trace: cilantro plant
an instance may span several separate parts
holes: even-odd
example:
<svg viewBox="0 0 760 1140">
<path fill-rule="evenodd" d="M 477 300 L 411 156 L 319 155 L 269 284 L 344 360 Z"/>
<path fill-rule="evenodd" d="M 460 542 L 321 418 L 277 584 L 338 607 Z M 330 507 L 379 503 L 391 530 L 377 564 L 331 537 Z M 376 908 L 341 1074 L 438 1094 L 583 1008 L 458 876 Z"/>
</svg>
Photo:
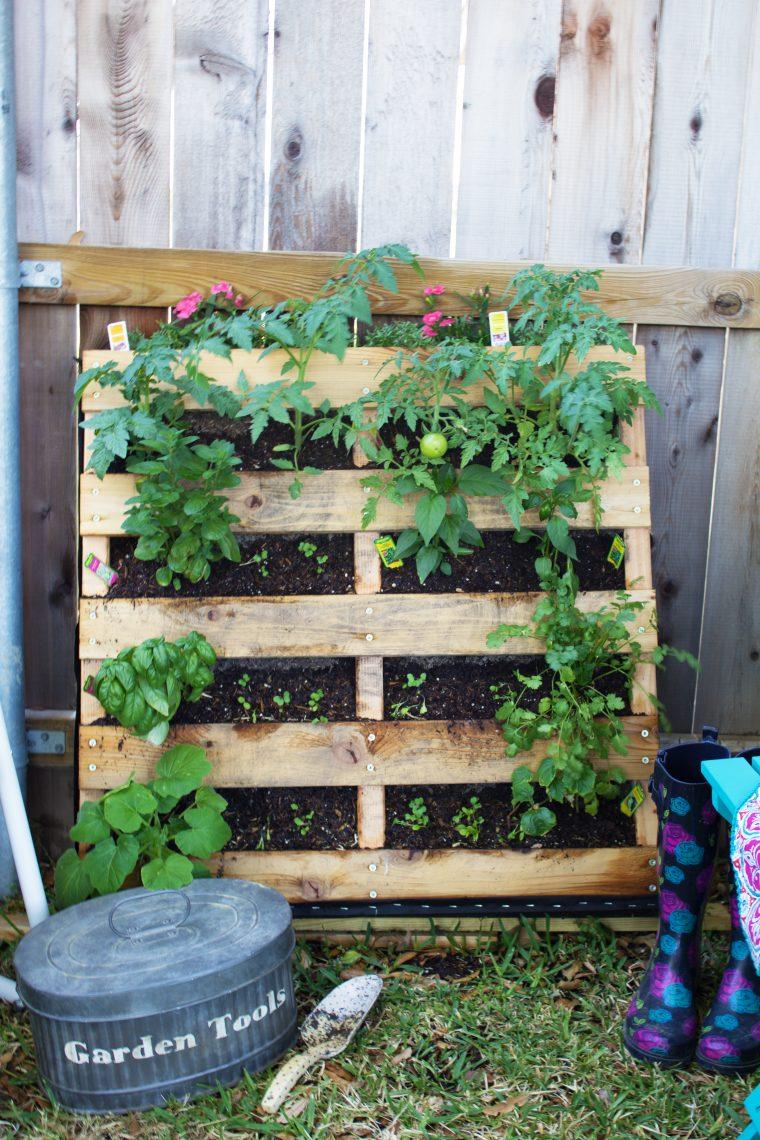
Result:
<svg viewBox="0 0 760 1140">
<path fill-rule="evenodd" d="M 546 595 L 538 603 L 530 625 L 502 625 L 488 636 L 488 646 L 497 649 L 510 638 L 530 636 L 546 642 L 545 662 L 532 674 L 517 674 L 519 686 L 501 689 L 496 717 L 501 724 L 510 758 L 540 742 L 546 744 L 546 756 L 534 773 L 524 764 L 515 769 L 512 779 L 512 803 L 522 809 L 515 831 L 522 837 L 545 835 L 557 822 L 549 804 L 563 802 L 582 807 L 591 815 L 597 814 L 600 799 L 616 797 L 624 775 L 614 764 L 596 770 L 590 757 L 607 761 L 612 754 L 626 755 L 627 743 L 621 718 L 628 701 L 608 690 L 612 679 L 619 678 L 630 699 L 636 667 L 643 661 L 661 665 L 667 655 L 698 667 L 690 653 L 662 645 L 646 652 L 631 627 L 638 629 L 644 604 L 619 590 L 611 603 L 588 613 L 577 607 L 578 579 L 570 568 L 561 574 L 549 557 L 540 557 L 535 566 Z M 546 686 L 550 691 L 531 708 L 530 694 Z"/>
<path fill-rule="evenodd" d="M 340 416 L 333 415 L 327 400 L 315 409 L 307 393 L 315 384 L 308 380 L 309 365 L 316 352 L 327 353 L 341 361 L 354 336 L 354 323 L 372 321 L 368 289 L 373 285 L 395 293 L 397 284 L 393 263 L 407 264 L 420 273 L 416 258 L 404 245 L 389 244 L 346 257 L 338 265 L 336 275 L 325 282 L 313 298 L 291 298 L 260 312 L 260 333 L 266 344 L 261 358 L 280 348 L 287 356 L 279 378 L 272 382 L 251 387 L 245 378 L 240 381 L 244 404 L 239 414 L 251 418 L 251 438 L 255 443 L 271 422 L 285 424 L 292 432 L 292 443 L 275 445 L 280 455 L 271 461 L 277 468 L 294 472 L 289 494 L 294 498 L 299 498 L 303 485 L 302 474 L 319 474 L 316 468 L 301 465 L 301 453 L 305 442 L 332 435 L 336 444 L 340 437 Z"/>
<path fill-rule="evenodd" d="M 428 811 L 423 797 L 415 797 L 409 801 L 407 810 L 401 818 L 394 818 L 393 824 L 404 827 L 416 832 L 429 826 L 430 822 Z"/>
<path fill-rule="evenodd" d="M 132 780 L 106 793 L 99 801 L 83 803 L 69 837 L 76 843 L 87 844 L 90 849 L 82 856 L 74 849 L 67 850 L 58 860 L 55 871 L 55 892 L 59 908 L 67 907 L 93 896 L 116 892 L 137 872 L 142 885 L 150 889 L 177 889 L 190 883 L 194 878 L 210 876 L 204 861 L 223 848 L 232 834 L 222 815 L 228 803 L 212 789 L 201 784 L 212 768 L 201 747 L 184 744 L 169 749 L 157 762 L 155 778 L 143 785 Z M 190 795 L 194 798 L 188 806 L 182 806 Z"/>
<path fill-rule="evenodd" d="M 167 642 L 163 637 L 146 640 L 139 645 L 122 650 L 115 659 L 104 660 L 91 684 L 91 691 L 100 702 L 106 713 L 135 734 L 158 746 L 166 739 L 172 720 L 182 700 L 195 702 L 214 679 L 213 668 L 217 659 L 214 650 L 202 634 L 193 632 L 173 643 Z"/>
</svg>

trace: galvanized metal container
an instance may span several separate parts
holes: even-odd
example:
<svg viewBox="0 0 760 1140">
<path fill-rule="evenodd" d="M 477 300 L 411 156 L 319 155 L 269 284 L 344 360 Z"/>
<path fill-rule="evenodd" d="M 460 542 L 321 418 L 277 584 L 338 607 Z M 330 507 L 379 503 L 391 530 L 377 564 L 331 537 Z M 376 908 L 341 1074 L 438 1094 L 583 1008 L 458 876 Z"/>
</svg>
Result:
<svg viewBox="0 0 760 1140">
<path fill-rule="evenodd" d="M 288 1048 L 297 1033 L 291 967 L 294 938 L 289 905 L 279 893 L 257 884 L 232 880 L 199 880 L 178 891 L 133 890 L 88 901 L 55 915 L 31 930 L 20 942 L 15 957 L 19 993 L 30 1012 L 39 1070 L 55 1098 L 63 1105 L 79 1112 L 124 1112 L 197 1095 L 268 1066 Z"/>
</svg>

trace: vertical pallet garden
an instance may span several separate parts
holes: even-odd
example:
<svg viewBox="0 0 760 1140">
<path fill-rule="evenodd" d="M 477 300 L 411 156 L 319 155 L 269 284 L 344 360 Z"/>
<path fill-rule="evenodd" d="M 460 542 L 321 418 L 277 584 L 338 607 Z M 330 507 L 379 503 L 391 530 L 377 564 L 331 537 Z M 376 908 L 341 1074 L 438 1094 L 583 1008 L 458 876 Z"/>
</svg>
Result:
<svg viewBox="0 0 760 1140">
<path fill-rule="evenodd" d="M 643 896 L 652 888 L 656 824 L 648 797 L 629 824 L 619 815 L 625 845 L 496 847 L 450 846 L 427 850 L 390 841 L 393 789 L 427 787 L 433 796 L 453 786 L 505 786 L 519 763 L 534 766 L 544 755 L 539 744 L 529 754 L 507 759 L 500 729 L 492 718 L 393 719 L 384 677 L 394 663 L 407 658 L 487 659 L 540 652 L 541 644 L 530 638 L 513 638 L 497 651 L 486 647 L 486 637 L 498 624 L 527 622 L 540 595 L 482 590 L 399 592 L 382 566 L 373 541 L 379 534 L 396 533 L 410 523 L 410 510 L 382 500 L 372 534 L 360 531 L 364 473 L 355 448 L 354 466 L 306 477 L 300 499 L 290 499 L 288 472 L 246 470 L 228 498 L 242 536 L 353 536 L 352 592 L 264 596 L 161 596 L 109 597 L 101 581 L 83 567 L 80 621 L 81 677 L 96 671 L 100 661 L 147 637 L 164 635 L 170 640 L 196 629 L 205 634 L 221 659 L 330 659 L 353 663 L 354 717 L 319 723 L 287 721 L 175 724 L 167 743 L 194 742 L 206 748 L 216 788 L 324 789 L 355 797 L 355 838 L 327 850 L 227 850 L 217 860 L 223 874 L 255 879 L 280 889 L 292 903 Z M 642 408 L 624 437 L 630 451 L 622 477 L 608 479 L 602 491 L 603 527 L 625 535 L 625 588 L 645 605 L 638 635 L 649 649 L 656 640 L 650 552 L 650 503 Z M 103 709 L 84 689 L 81 695 L 79 783 L 82 798 L 93 799 L 131 776 L 147 779 L 161 750 L 102 720 Z M 135 481 L 130 474 L 109 474 L 101 481 L 85 470 L 80 483 L 80 527 L 83 560 L 92 552 L 108 564 Z M 316 357 L 310 369 L 314 404 L 326 399 L 336 407 L 369 392 L 391 349 L 350 348 L 343 362 Z M 657 722 L 648 694 L 655 692 L 654 667 L 640 665 L 625 729 L 630 747 L 620 766 L 629 780 L 647 780 L 657 750 Z M 234 386 L 242 369 L 253 384 L 276 379 L 282 363 L 277 354 L 233 352 L 231 361 L 209 357 L 203 370 L 219 383 Z M 513 525 L 498 499 L 478 498 L 469 503 L 473 523 L 483 531 L 510 531 Z M 92 383 L 83 398 L 83 412 L 102 410 L 119 396 Z M 613 594 L 592 589 L 578 596 L 581 608 L 596 608 Z M 574 527 L 590 533 L 594 527 L 588 504 L 580 504 Z M 644 354 L 624 359 L 636 378 L 644 379 Z M 114 357 L 108 352 L 84 352 L 85 369 Z M 591 352 L 609 360 L 612 351 L 601 347 Z"/>
</svg>

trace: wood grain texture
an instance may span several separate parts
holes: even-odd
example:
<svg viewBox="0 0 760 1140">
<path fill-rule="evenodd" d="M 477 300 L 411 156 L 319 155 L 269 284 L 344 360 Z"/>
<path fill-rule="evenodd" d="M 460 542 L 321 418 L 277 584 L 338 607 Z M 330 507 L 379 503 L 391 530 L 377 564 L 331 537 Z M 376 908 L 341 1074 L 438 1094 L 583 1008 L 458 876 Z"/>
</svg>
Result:
<svg viewBox="0 0 760 1140">
<path fill-rule="evenodd" d="M 309 363 L 308 380 L 313 386 L 309 391 L 310 400 L 318 404 L 327 399 L 334 407 L 371 393 L 392 366 L 396 353 L 391 348 L 349 348 L 340 362 L 327 353 L 314 353 Z M 259 353 L 232 349 L 229 360 L 206 352 L 201 354 L 200 366 L 204 374 L 222 386 L 237 390 L 240 373 L 244 372 L 251 385 L 269 383 L 280 378 L 282 367 L 287 358 L 282 351 L 273 351 L 262 360 Z M 83 411 L 96 411 L 122 404 L 123 398 L 116 388 L 90 383 L 82 399 Z M 645 360 L 643 352 L 634 356 L 602 347 L 589 350 L 586 361 L 614 359 L 625 366 L 636 379 L 645 379 Z M 133 358 L 132 352 L 115 353 L 103 349 L 82 352 L 84 370 L 113 361 L 124 368 Z M 483 402 L 483 386 L 474 382 L 462 398 L 474 404 Z M 536 346 L 513 350 L 534 359 L 540 350 Z M 574 358 L 568 361 L 567 372 L 574 376 L 582 365 Z M 199 406 L 193 399 L 187 399 L 184 406 L 195 409 Z M 99 336 L 105 334 L 105 325 L 99 324 L 97 330 Z M 85 343 L 84 350 L 92 347 Z M 152 315 L 158 310 L 148 310 Z"/>
<path fill-rule="evenodd" d="M 651 462 L 653 569 L 661 640 L 698 655 L 718 423 L 725 334 L 716 330 L 685 330 L 648 326 L 639 328 L 637 336 L 646 349 L 649 381 L 660 401 L 664 415 L 650 413 L 647 418 L 648 449 Z M 675 732 L 691 730 L 696 676 L 689 666 L 670 660 L 660 674 L 659 693 Z"/>
<path fill-rule="evenodd" d="M 264 213 L 264 162 L 268 17 L 267 0 L 176 0 L 174 7 L 174 158 L 172 182 L 172 244 L 235 249 L 261 249 L 263 241 Z"/>
<path fill-rule="evenodd" d="M 744 116 L 745 129 L 741 160 L 741 172 L 736 217 L 736 246 L 734 264 L 760 267 L 760 228 L 757 223 L 757 188 L 760 183 L 760 148 L 757 144 L 757 118 L 760 113 L 760 11 L 755 4 L 755 14 L 753 30 L 750 63 L 748 70 Z"/>
<path fill-rule="evenodd" d="M 18 0 L 13 4 L 15 55 L 17 158 L 17 207 L 18 235 L 21 240 L 67 241 L 77 225 L 77 142 L 76 0 Z"/>
<path fill-rule="evenodd" d="M 317 5 L 308 0 L 276 0 L 275 28 L 269 247 L 278 250 L 352 250 L 356 248 L 363 51 L 364 4 L 359 0 L 324 0 Z M 231 277 L 246 292 L 238 274 Z"/>
<path fill-rule="evenodd" d="M 332 900 L 405 899 L 456 897 L 576 895 L 643 895 L 654 878 L 647 861 L 655 854 L 652 848 L 594 849 L 541 850 L 528 852 L 452 850 L 434 851 L 383 850 L 372 853 L 372 864 L 364 851 L 313 852 L 245 852 L 222 854 L 214 863 L 225 875 L 253 879 L 281 891 L 290 902 L 311 902 Z"/>
<path fill-rule="evenodd" d="M 366 612 L 366 599 L 356 595 L 193 599 L 86 599 L 80 610 L 81 657 L 105 658 L 148 637 L 164 635 L 171 641 L 196 629 L 204 633 L 221 657 L 364 656 L 369 649 L 380 656 L 406 656 L 419 650 L 420 628 L 426 629 L 425 646 L 427 654 L 539 653 L 541 645 L 534 637 L 511 638 L 498 650 L 486 649 L 486 636 L 501 623 L 523 624 L 529 621 L 541 594 L 461 594 L 443 595 L 375 595 L 370 616 Z M 577 604 L 584 611 L 596 609 L 612 598 L 607 591 L 580 592 Z M 647 627 L 653 612 L 653 591 L 631 591 L 631 596 L 646 603 L 637 620 Z M 654 633 L 649 629 L 639 640 L 648 648 L 654 644 Z"/>
<path fill-rule="evenodd" d="M 154 747 L 119 726 L 83 725 L 80 731 L 81 787 L 107 789 L 125 781 L 133 771 L 138 780 L 152 778 L 157 760 L 168 745 L 191 742 L 205 748 L 214 770 L 208 781 L 219 787 L 257 786 L 262 787 L 336 786 L 361 787 L 424 784 L 495 783 L 510 782 L 514 769 L 521 764 L 538 765 L 546 754 L 546 745 L 539 742 L 529 752 L 507 759 L 500 727 L 493 721 L 366 721 L 358 723 L 302 724 L 243 724 L 177 725 L 172 729 L 166 746 Z M 597 765 L 618 764 L 629 779 L 643 779 L 650 771 L 641 758 L 654 755 L 657 749 L 657 718 L 632 716 L 623 719 L 628 748 L 626 756 L 594 760 Z M 94 700 L 90 719 L 102 717 L 103 709 Z"/>
<path fill-rule="evenodd" d="M 55 290 L 22 290 L 22 300 L 39 304 L 125 304 L 143 306 L 170 305 L 193 289 L 205 290 L 222 277 L 229 277 L 246 294 L 258 293 L 262 305 L 276 302 L 293 295 L 311 295 L 335 268 L 335 256 L 322 253 L 254 253 L 156 248 L 148 249 L 58 245 L 27 242 L 20 246 L 20 257 L 39 260 L 54 259 L 62 262 L 63 286 Z M 652 324 L 760 328 L 760 272 L 752 269 L 663 267 L 607 265 L 595 299 L 612 315 L 624 321 Z M 442 283 L 449 291 L 448 310 L 464 312 L 465 304 L 452 295 L 457 292 L 468 293 L 489 281 L 496 292 L 505 290 L 515 273 L 525 265 L 519 261 L 471 261 L 422 259 L 427 280 Z M 416 275 L 400 269 L 398 294 L 372 293 L 373 310 L 379 314 L 419 314 L 423 309 L 420 280 Z M 580 250 L 574 259 L 553 265 L 558 271 L 587 264 L 596 269 L 599 259 Z"/>
<path fill-rule="evenodd" d="M 564 0 L 561 44 L 554 128 L 556 136 L 548 247 L 549 259 L 590 259 L 601 265 L 638 261 L 641 247 L 655 69 L 656 31 L 660 0 Z M 588 161 L 579 162 L 580 154 L 588 156 Z"/>
<path fill-rule="evenodd" d="M 719 451 L 712 507 L 712 521 L 706 576 L 705 601 L 700 649 L 701 671 L 697 679 L 694 724 L 712 723 L 733 734 L 760 733 L 760 579 L 760 389 L 752 380 L 760 369 L 760 335 L 752 333 L 729 338 L 722 400 Z"/>
<path fill-rule="evenodd" d="M 353 533 L 360 524 L 362 511 L 368 496 L 361 484 L 366 472 L 346 470 L 325 472 L 321 475 L 303 478 L 304 489 L 298 500 L 293 501 L 287 490 L 293 475 L 278 472 L 242 473 L 239 484 L 226 497 L 234 514 L 240 519 L 239 530 L 258 533 Z M 128 475 L 107 475 L 101 481 L 91 472 L 84 472 L 80 487 L 80 528 L 84 535 L 117 535 L 121 533 L 128 498 L 134 495 L 135 477 Z M 650 524 L 648 500 L 649 472 L 646 467 L 631 467 L 622 476 L 609 478 L 601 488 L 603 526 L 613 528 L 648 528 Z M 468 499 L 471 521 L 481 529 L 512 530 L 514 524 L 497 498 L 473 497 Z M 411 525 L 417 496 L 407 496 L 403 506 L 380 500 L 375 524 L 379 530 L 399 530 Z M 573 521 L 573 529 L 589 529 L 595 525 L 590 504 L 579 504 L 579 518 Z M 544 526 L 533 511 L 524 515 L 527 526 Z M 379 560 L 373 546 L 369 556 Z"/>
<path fill-rule="evenodd" d="M 376 849 L 385 846 L 385 790 L 383 782 L 364 783 L 357 791 L 357 834 L 359 847 L 367 849 Z M 355 688 L 356 716 L 372 720 L 383 720 L 383 662 L 381 657 L 369 656 L 356 658 Z M 368 612 L 374 609 L 371 596 L 381 589 L 382 579 L 380 558 L 374 545 L 377 534 L 365 532 L 354 535 L 354 568 L 356 593 L 366 597 Z M 364 764 L 364 770 L 372 779 L 375 767 L 374 761 L 369 757 Z M 373 730 L 370 744 L 374 744 L 375 734 Z"/>
<path fill-rule="evenodd" d="M 364 188 L 360 245 L 366 247 L 390 241 L 403 241 L 416 252 L 428 256 L 446 256 L 449 252 L 452 200 L 455 117 L 461 10 L 460 0 L 425 0 L 424 4 L 411 4 L 404 0 L 374 0 L 370 6 L 366 104 Z"/>
<path fill-rule="evenodd" d="M 561 22 L 561 0 L 470 0 L 469 6 L 456 241 L 456 256 L 472 258 L 497 256 L 538 260 L 544 257 L 551 177 L 552 125 Z"/>
<path fill-rule="evenodd" d="M 80 118 L 80 225 L 88 242 L 145 246 L 166 244 L 169 236 L 170 132 L 173 46 L 172 42 L 172 0 L 78 0 L 78 46 Z"/>
<path fill-rule="evenodd" d="M 734 231 L 736 194 L 740 165 L 753 20 L 757 7 L 753 0 L 691 0 L 689 4 L 663 3 L 656 50 L 658 59 L 643 256 L 645 264 L 730 265 Z"/>
</svg>

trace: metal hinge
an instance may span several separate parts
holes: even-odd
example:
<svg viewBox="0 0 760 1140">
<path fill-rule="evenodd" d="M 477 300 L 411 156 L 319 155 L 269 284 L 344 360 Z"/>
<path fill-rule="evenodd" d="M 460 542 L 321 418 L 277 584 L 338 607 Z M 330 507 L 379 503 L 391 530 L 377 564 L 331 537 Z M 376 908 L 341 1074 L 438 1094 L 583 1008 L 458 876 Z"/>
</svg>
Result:
<svg viewBox="0 0 760 1140">
<path fill-rule="evenodd" d="M 66 747 L 66 737 L 64 731 L 27 729 L 26 738 L 27 752 L 31 755 L 61 755 L 65 753 Z"/>
<path fill-rule="evenodd" d="M 19 288 L 59 288 L 62 282 L 62 266 L 60 261 L 43 261 L 19 260 Z"/>
</svg>

